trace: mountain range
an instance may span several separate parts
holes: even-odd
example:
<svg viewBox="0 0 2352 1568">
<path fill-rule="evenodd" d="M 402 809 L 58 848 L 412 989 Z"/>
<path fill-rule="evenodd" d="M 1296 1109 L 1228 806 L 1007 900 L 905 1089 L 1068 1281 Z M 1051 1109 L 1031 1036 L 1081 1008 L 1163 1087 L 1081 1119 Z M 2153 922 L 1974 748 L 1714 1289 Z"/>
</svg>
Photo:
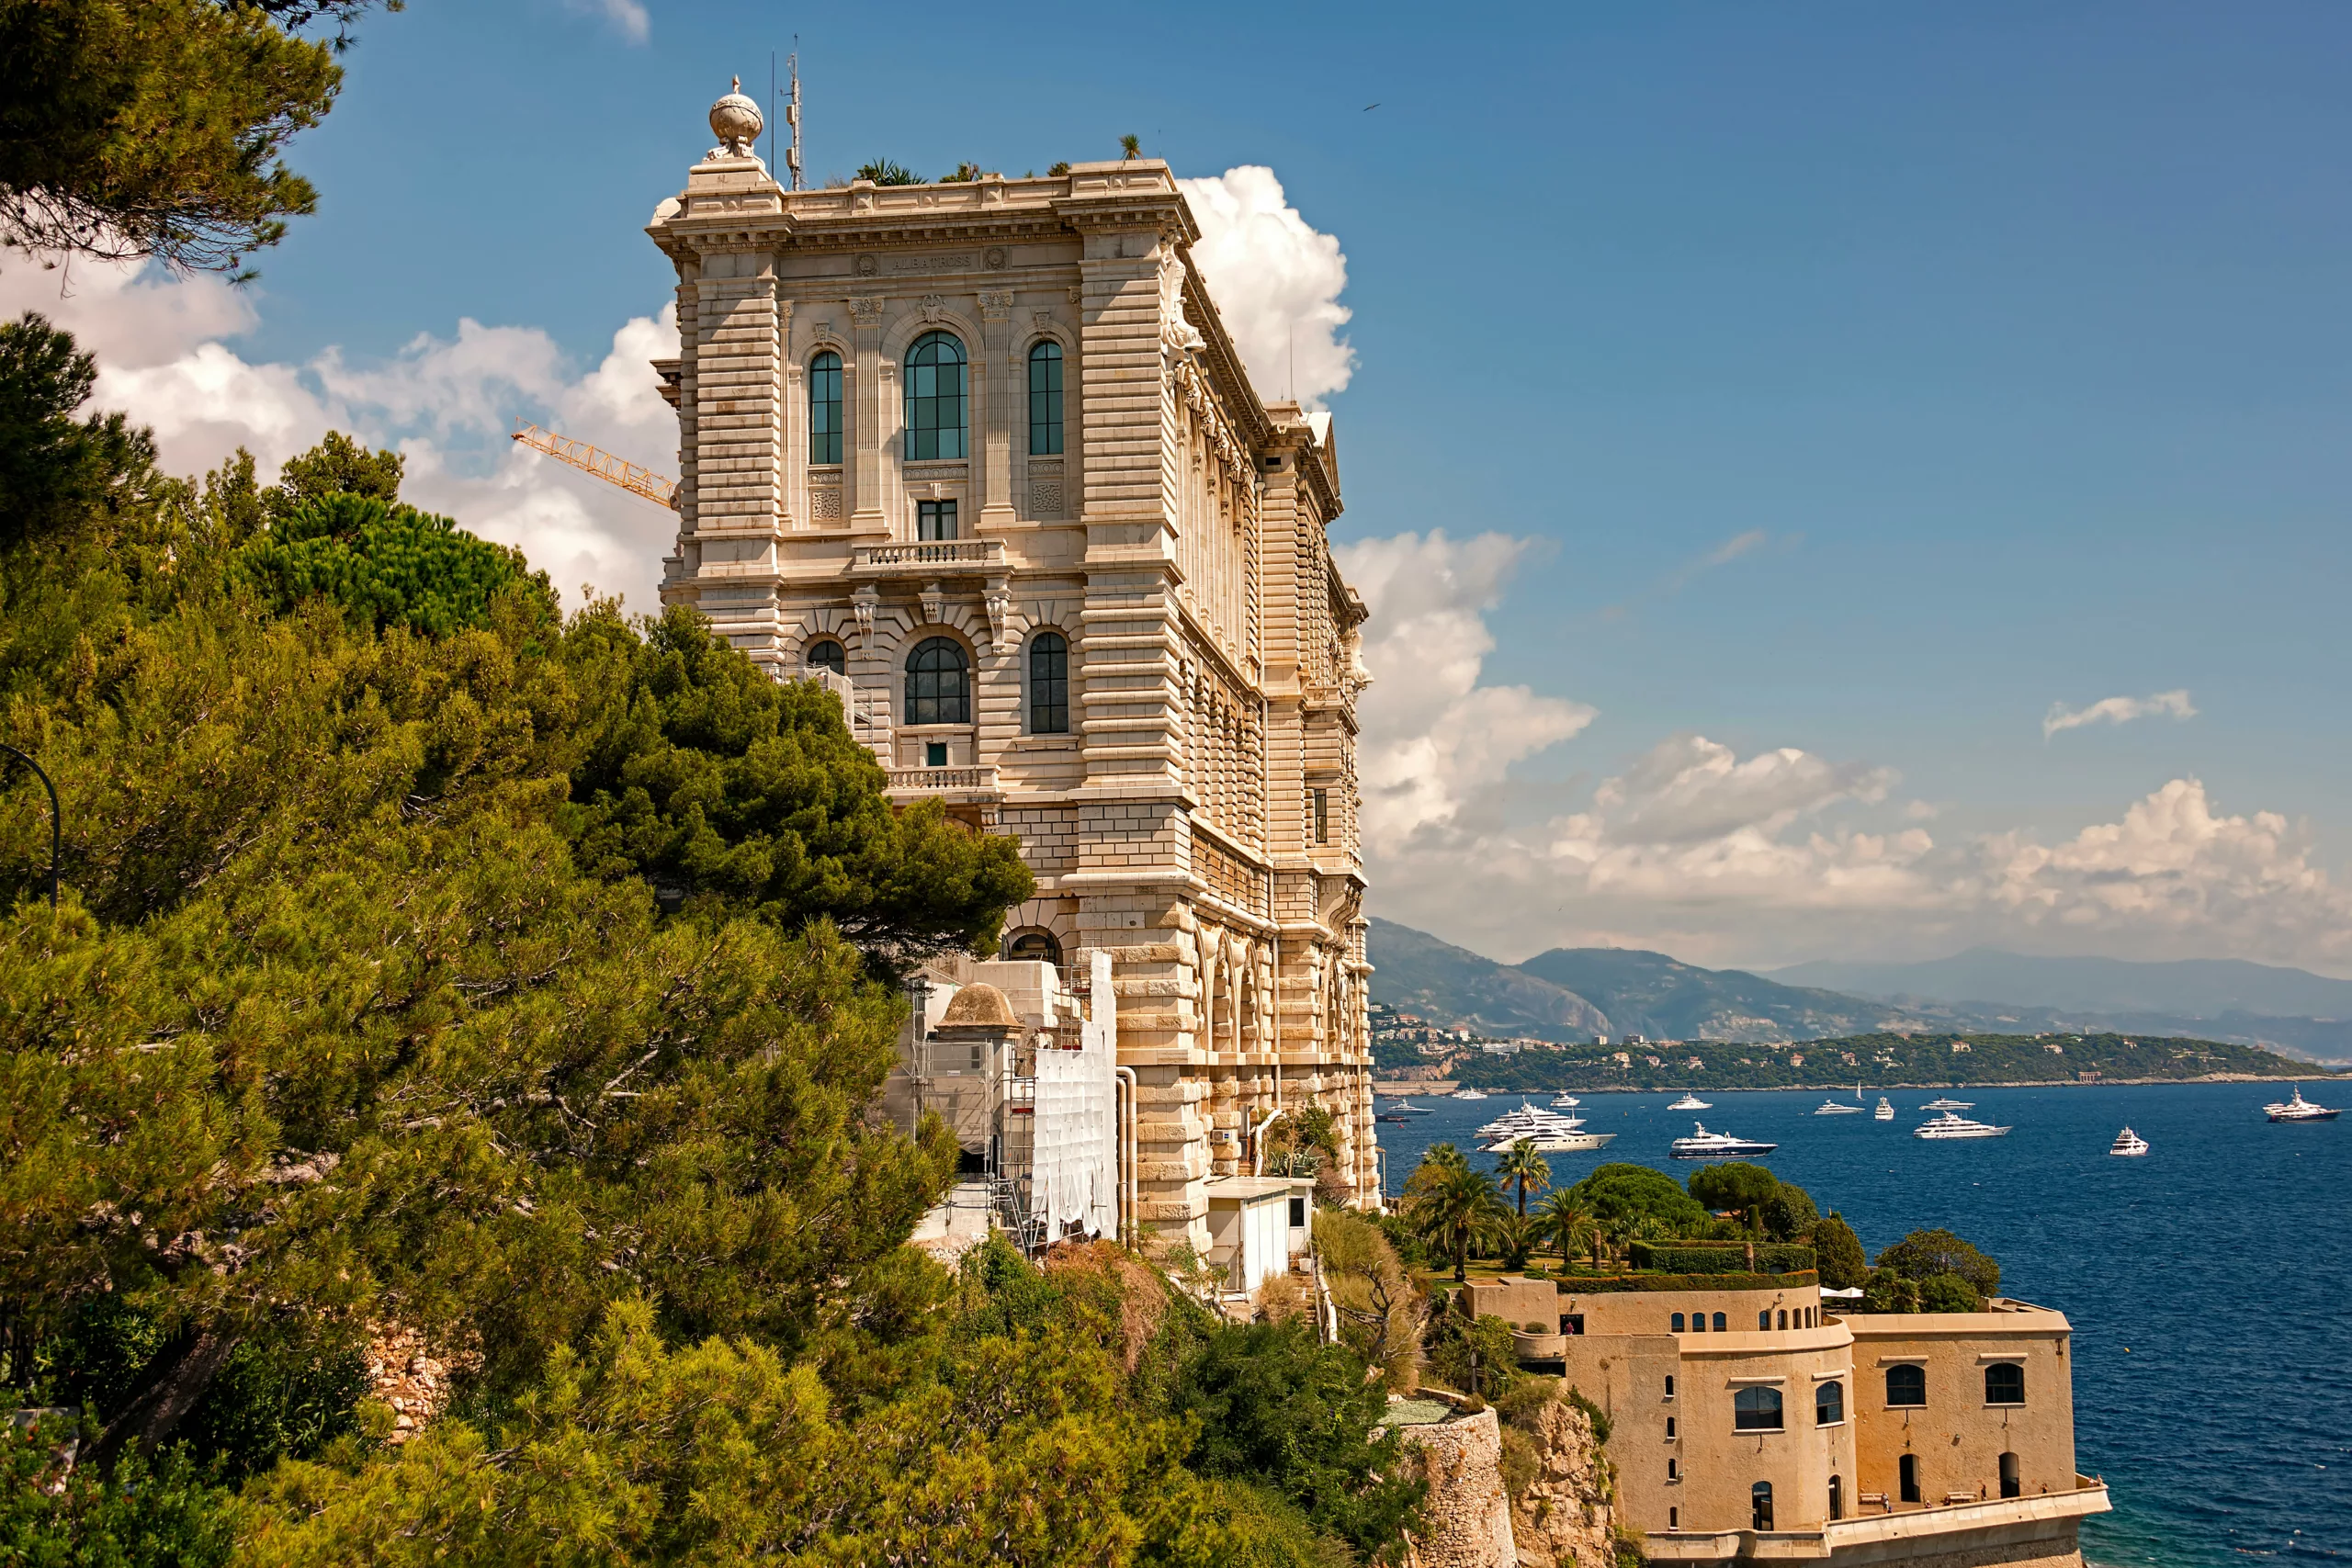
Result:
<svg viewBox="0 0 2352 1568">
<path fill-rule="evenodd" d="M 1661 953 L 1610 948 L 1553 949 L 1517 964 L 1503 964 L 1408 927 L 1374 918 L 1369 931 L 1373 995 L 1385 1004 L 1487 1033 L 1564 1042 L 1639 1033 L 1654 1039 L 1751 1042 L 1816 1039 L 1884 1031 L 2032 1033 L 2118 1031 L 2265 1045 L 2325 1063 L 2352 1057 L 2352 984 L 2295 970 L 2224 961 L 2138 964 L 2099 959 L 2035 959 L 1984 948 L 1925 964 L 1811 964 L 1763 975 L 1689 965 Z"/>
</svg>

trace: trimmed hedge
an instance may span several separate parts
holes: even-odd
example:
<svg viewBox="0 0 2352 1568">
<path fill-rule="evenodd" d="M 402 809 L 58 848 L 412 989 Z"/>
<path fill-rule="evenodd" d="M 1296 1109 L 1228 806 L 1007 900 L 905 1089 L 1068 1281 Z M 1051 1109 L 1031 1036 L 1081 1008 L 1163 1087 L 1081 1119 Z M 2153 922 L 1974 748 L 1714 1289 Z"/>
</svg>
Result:
<svg viewBox="0 0 2352 1568">
<path fill-rule="evenodd" d="M 1632 1267 L 1642 1271 L 1692 1275 L 1725 1275 L 1749 1272 L 1747 1244 L 1699 1242 L 1654 1243 L 1636 1240 L 1628 1247 Z M 1757 1243 L 1754 1248 L 1756 1272 L 1780 1274 L 1815 1270 L 1817 1259 L 1812 1247 L 1792 1243 Z"/>
<path fill-rule="evenodd" d="M 1562 1293 L 1571 1295 L 1635 1292 L 1709 1292 L 1801 1288 L 1817 1285 L 1816 1272 L 1805 1270 L 1789 1273 L 1667 1274 L 1658 1273 L 1566 1279 L 1557 1281 Z"/>
</svg>

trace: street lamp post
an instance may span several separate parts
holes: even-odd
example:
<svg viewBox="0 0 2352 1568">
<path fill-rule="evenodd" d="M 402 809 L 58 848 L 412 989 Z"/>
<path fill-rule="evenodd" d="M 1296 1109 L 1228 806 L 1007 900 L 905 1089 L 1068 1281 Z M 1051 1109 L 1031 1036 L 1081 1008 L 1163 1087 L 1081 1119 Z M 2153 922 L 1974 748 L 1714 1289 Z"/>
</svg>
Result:
<svg viewBox="0 0 2352 1568">
<path fill-rule="evenodd" d="M 57 791 L 50 777 L 32 757 L 11 745 L 0 741 L 0 750 L 16 758 L 34 772 L 47 789 L 51 807 L 52 840 L 49 882 L 52 910 L 59 905 L 59 868 L 62 840 L 62 815 Z"/>
</svg>

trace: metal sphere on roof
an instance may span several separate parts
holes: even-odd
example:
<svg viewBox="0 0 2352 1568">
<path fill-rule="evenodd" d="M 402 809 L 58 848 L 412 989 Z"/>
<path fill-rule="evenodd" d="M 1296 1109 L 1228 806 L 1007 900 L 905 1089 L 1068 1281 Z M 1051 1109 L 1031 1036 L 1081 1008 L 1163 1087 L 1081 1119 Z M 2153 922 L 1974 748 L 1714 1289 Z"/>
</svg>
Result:
<svg viewBox="0 0 2352 1568">
<path fill-rule="evenodd" d="M 1009 1028 L 1017 1026 L 1018 1022 L 1003 992 L 991 985 L 978 983 L 961 987 L 950 1000 L 940 1021 L 940 1027 L 971 1026 Z"/>
<path fill-rule="evenodd" d="M 764 126 L 763 117 L 757 102 L 741 93 L 740 76 L 732 79 L 730 91 L 714 103 L 708 116 L 710 128 L 721 142 L 721 151 L 731 156 L 751 156 L 755 143 Z"/>
</svg>

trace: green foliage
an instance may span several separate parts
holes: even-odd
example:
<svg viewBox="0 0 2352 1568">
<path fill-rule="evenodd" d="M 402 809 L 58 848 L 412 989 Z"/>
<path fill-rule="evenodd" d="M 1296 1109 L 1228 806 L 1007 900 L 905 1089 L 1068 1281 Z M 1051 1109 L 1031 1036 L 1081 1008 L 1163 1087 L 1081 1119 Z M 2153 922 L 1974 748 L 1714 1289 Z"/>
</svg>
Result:
<svg viewBox="0 0 2352 1568">
<path fill-rule="evenodd" d="M 1794 1244 L 1765 1243 L 1744 1247 L 1738 1244 L 1656 1243 L 1635 1239 L 1628 1247 L 1629 1261 L 1634 1269 L 1673 1274 L 1720 1275 L 1758 1271 L 1780 1274 L 1804 1272 L 1816 1267 L 1813 1248 Z"/>
<path fill-rule="evenodd" d="M 1532 1217 L 1543 1235 L 1550 1239 L 1559 1251 L 1564 1267 L 1579 1246 L 1589 1242 L 1598 1248 L 1600 1235 L 1598 1218 L 1573 1189 L 1552 1192 L 1538 1206 Z"/>
<path fill-rule="evenodd" d="M 378 629 L 400 625 L 434 637 L 491 625 L 493 602 L 511 592 L 524 600 L 526 617 L 552 624 L 555 614 L 554 592 L 543 574 L 531 574 L 519 550 L 478 539 L 447 519 L 372 496 L 336 491 L 301 500 L 274 518 L 269 532 L 243 547 L 238 565 L 278 614 L 313 596 L 329 598 Z"/>
<path fill-rule="evenodd" d="M 1536 1149 L 1532 1139 L 1515 1141 L 1498 1161 L 1495 1176 L 1504 1185 L 1515 1189 L 1518 1215 L 1525 1218 L 1529 1193 L 1544 1191 L 1550 1185 L 1551 1167 Z"/>
<path fill-rule="evenodd" d="M 1520 1377 L 1510 1323 L 1493 1315 L 1470 1316 L 1466 1312 L 1451 1311 L 1435 1316 L 1425 1347 L 1428 1369 L 1446 1388 L 1492 1400 L 1502 1396 Z"/>
<path fill-rule="evenodd" d="M 1822 1286 L 1832 1289 L 1852 1289 L 1861 1284 L 1867 1272 L 1866 1256 L 1855 1233 L 1838 1213 L 1833 1212 L 1815 1224 L 1811 1235 Z"/>
<path fill-rule="evenodd" d="M 290 459 L 281 468 L 277 484 L 260 498 L 264 513 L 274 520 L 334 495 L 350 495 L 396 504 L 404 471 L 404 457 L 389 449 L 371 452 L 363 444 L 338 431 L 329 431 L 316 446 Z"/>
<path fill-rule="evenodd" d="M 1891 1269 L 1872 1269 L 1864 1281 L 1863 1310 L 1871 1314 L 1912 1314 L 1921 1311 L 1921 1292 L 1917 1281 Z"/>
<path fill-rule="evenodd" d="M 904 166 L 883 158 L 858 166 L 854 178 L 871 181 L 877 186 L 907 186 L 923 183 L 919 175 Z"/>
<path fill-rule="evenodd" d="M 1819 1213 L 1809 1194 L 1802 1187 L 1781 1180 L 1762 1209 L 1762 1232 L 1774 1242 L 1793 1242 L 1806 1238 L 1818 1224 Z"/>
<path fill-rule="evenodd" d="M 1968 1283 L 1980 1296 L 1997 1293 L 2001 1273 L 1997 1262 L 1948 1229 L 1916 1230 L 1880 1253 L 1875 1262 L 1880 1269 L 1889 1269 L 1923 1285 L 1938 1275 L 1954 1274 Z"/>
<path fill-rule="evenodd" d="M 1476 1250 L 1497 1240 L 1509 1213 L 1488 1177 L 1470 1168 L 1451 1144 L 1433 1145 L 1408 1182 L 1404 1201 L 1405 1214 L 1426 1247 L 1453 1264 L 1456 1280 L 1465 1280 L 1467 1260 Z"/>
<path fill-rule="evenodd" d="M 1139 138 L 1133 134 L 1126 134 L 1119 138 L 1123 160 L 1132 160 L 1140 156 Z"/>
<path fill-rule="evenodd" d="M 1738 1214 L 1751 1234 L 1762 1234 L 1765 1206 L 1776 1196 L 1780 1183 L 1771 1171 L 1750 1163 L 1736 1161 L 1706 1166 L 1693 1172 L 1688 1183 L 1691 1197 L 1709 1210 L 1730 1211 Z"/>
<path fill-rule="evenodd" d="M 1318 1259 L 1339 1324 L 1339 1339 L 1365 1365 L 1381 1369 L 1391 1391 L 1410 1393 L 1416 1378 L 1415 1352 L 1426 1312 L 1402 1258 L 1390 1242 L 1388 1226 L 1359 1213 L 1319 1208 L 1313 1216 L 1313 1235 Z"/>
<path fill-rule="evenodd" d="M 71 335 L 51 327 L 40 315 L 28 311 L 19 321 L 0 323 L 0 547 L 46 537 L 119 513 L 136 502 L 153 481 L 153 445 L 148 432 L 130 426 L 119 412 L 74 417 L 93 393 L 96 370 L 94 356 L 78 351 Z M 5 39 L 6 9 L 0 9 L 0 39 Z"/>
<path fill-rule="evenodd" d="M 1703 1235 L 1709 1221 L 1708 1212 L 1670 1177 L 1646 1167 L 1622 1162 L 1604 1164 L 1566 1190 L 1605 1227 L 1614 1230 L 1642 1220 L 1657 1221 L 1669 1235 Z"/>
<path fill-rule="evenodd" d="M 62 1445 L 88 1442 L 96 1431 L 53 1416 L 26 1427 L 0 1424 L 0 1561 L 25 1568 L 214 1568 L 230 1561 L 235 1516 L 230 1494 L 208 1483 L 184 1448 L 167 1449 L 153 1465 L 135 1454 L 104 1480 L 87 1464 L 61 1476 Z"/>
<path fill-rule="evenodd" d="M 1983 1302 L 1979 1292 L 1968 1280 L 1956 1273 L 1940 1273 L 1929 1277 L 1919 1285 L 1920 1310 L 1928 1313 L 1970 1313 L 1983 1310 Z"/>
<path fill-rule="evenodd" d="M 207 0 L 0 0 L 0 242 L 22 249 L 112 258 L 153 256 L 174 266 L 234 270 L 245 255 L 281 238 L 287 217 L 313 210 L 315 191 L 277 160 L 288 141 L 328 113 L 342 76 L 328 46 L 290 35 L 268 12 L 294 24 L 322 11 L 355 12 L 355 6 L 239 6 Z"/>
</svg>

